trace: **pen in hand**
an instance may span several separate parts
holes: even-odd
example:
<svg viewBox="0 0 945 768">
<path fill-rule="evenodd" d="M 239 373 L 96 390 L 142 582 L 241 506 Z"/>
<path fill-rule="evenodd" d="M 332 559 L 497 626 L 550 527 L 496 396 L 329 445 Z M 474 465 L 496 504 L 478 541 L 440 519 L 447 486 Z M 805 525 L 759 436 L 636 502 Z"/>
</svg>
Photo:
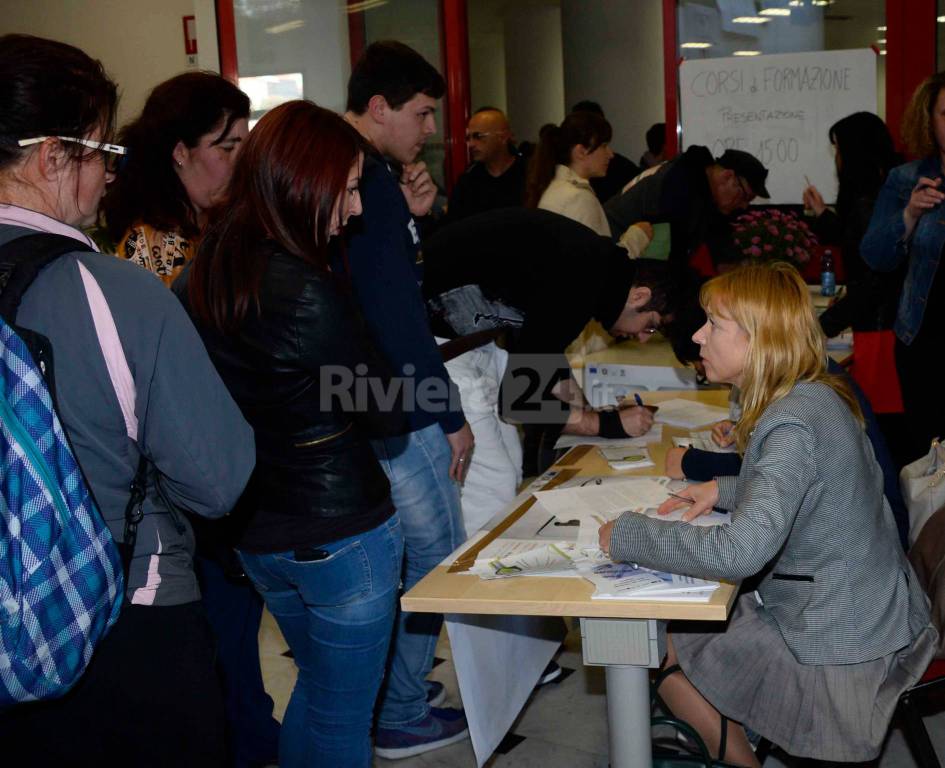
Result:
<svg viewBox="0 0 945 768">
<path fill-rule="evenodd" d="M 658 406 L 646 405 L 644 404 L 641 397 L 639 393 L 634 393 L 634 402 L 636 406 L 645 408 L 651 412 L 655 414 L 658 410 Z M 629 405 L 625 406 L 621 405 L 620 407 L 634 407 Z"/>
</svg>

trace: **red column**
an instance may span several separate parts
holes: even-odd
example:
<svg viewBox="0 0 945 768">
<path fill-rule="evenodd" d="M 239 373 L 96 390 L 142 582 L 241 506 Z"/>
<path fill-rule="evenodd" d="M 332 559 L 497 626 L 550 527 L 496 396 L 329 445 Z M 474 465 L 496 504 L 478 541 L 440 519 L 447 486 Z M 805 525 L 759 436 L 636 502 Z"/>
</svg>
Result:
<svg viewBox="0 0 945 768">
<path fill-rule="evenodd" d="M 441 0 L 440 8 L 442 28 L 443 71 L 446 82 L 446 92 L 444 103 L 445 178 L 449 192 L 467 164 L 467 153 L 465 141 L 465 130 L 470 114 L 470 103 L 467 5 L 465 0 Z"/>
<path fill-rule="evenodd" d="M 220 69 L 221 75 L 233 83 L 238 85 L 238 66 L 234 9 L 232 0 L 216 0 L 215 6 L 216 10 L 217 35 Z"/>
<path fill-rule="evenodd" d="M 663 0 L 663 30 L 665 113 L 666 133 L 665 156 L 668 160 L 678 153 L 678 137 L 677 133 L 678 107 L 677 99 L 679 62 L 676 55 L 677 47 L 676 0 Z"/>
<path fill-rule="evenodd" d="M 886 62 L 886 122 L 899 150 L 904 149 L 900 136 L 900 129 L 903 112 L 917 86 L 936 70 L 936 0 L 886 0 L 887 51 Z"/>
</svg>

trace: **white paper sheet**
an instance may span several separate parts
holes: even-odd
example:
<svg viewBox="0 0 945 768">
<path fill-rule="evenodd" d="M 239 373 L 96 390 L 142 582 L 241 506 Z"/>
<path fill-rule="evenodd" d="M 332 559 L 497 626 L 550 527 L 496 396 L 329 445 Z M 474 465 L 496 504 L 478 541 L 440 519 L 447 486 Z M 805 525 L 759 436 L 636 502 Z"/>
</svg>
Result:
<svg viewBox="0 0 945 768">
<path fill-rule="evenodd" d="M 707 405 L 694 401 L 676 398 L 661 403 L 655 417 L 657 422 L 690 429 L 714 423 L 729 417 L 728 409 Z"/>
<path fill-rule="evenodd" d="M 507 578 L 516 576 L 535 575 L 556 575 L 560 572 L 573 572 L 575 559 L 580 557 L 572 542 L 565 541 L 549 542 L 541 541 L 498 538 L 489 544 L 480 551 L 470 572 L 485 579 Z"/>
<path fill-rule="evenodd" d="M 481 768 L 491 756 L 520 713 L 545 667 L 557 651 L 566 633 L 565 623 L 561 617 L 552 617 L 448 614 L 445 621 L 477 766 Z"/>
<path fill-rule="evenodd" d="M 654 507 L 666 500 L 671 479 L 667 477 L 644 477 L 624 479 L 614 483 L 536 492 L 535 497 L 547 511 L 562 518 L 611 514 L 642 506 Z"/>
</svg>

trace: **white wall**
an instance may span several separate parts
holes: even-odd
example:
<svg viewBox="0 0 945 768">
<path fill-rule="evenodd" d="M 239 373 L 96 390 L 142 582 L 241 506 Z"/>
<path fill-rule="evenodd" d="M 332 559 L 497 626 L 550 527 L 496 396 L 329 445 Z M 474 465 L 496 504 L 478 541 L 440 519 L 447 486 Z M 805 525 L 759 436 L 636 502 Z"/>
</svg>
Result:
<svg viewBox="0 0 945 768">
<path fill-rule="evenodd" d="M 508 112 L 504 32 L 500 30 L 477 34 L 470 30 L 469 50 L 470 68 L 470 98 L 472 112 L 484 106 L 496 107 L 504 112 Z"/>
<path fill-rule="evenodd" d="M 508 6 L 504 13 L 504 51 L 505 57 L 508 116 L 518 139 L 537 140 L 539 129 L 545 122 L 561 123 L 565 110 L 562 47 L 561 10 L 555 5 L 524 3 L 515 3 Z"/>
<path fill-rule="evenodd" d="M 645 132 L 653 123 L 664 122 L 663 32 L 661 3 L 656 0 L 639 0 L 633 3 L 622 0 L 561 0 L 561 15 L 566 109 L 570 109 L 577 101 L 590 100 L 600 103 L 614 131 L 612 148 L 636 162 L 646 149 Z"/>
<path fill-rule="evenodd" d="M 102 62 L 107 72 L 118 84 L 120 95 L 118 122 L 119 126 L 139 113 L 150 90 L 159 83 L 189 68 L 184 46 L 182 16 L 195 15 L 198 28 L 198 67 L 219 70 L 216 46 L 216 26 L 212 0 L 96 0 L 92 3 L 73 0 L 3 0 L 0 16 L 0 33 L 25 33 L 55 39 L 77 46 Z"/>
</svg>

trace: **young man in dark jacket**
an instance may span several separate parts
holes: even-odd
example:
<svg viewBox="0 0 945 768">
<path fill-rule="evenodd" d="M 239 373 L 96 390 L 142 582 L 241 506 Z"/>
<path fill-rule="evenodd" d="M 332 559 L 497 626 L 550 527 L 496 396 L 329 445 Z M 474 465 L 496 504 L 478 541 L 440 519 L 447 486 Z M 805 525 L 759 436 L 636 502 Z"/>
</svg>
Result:
<svg viewBox="0 0 945 768">
<path fill-rule="evenodd" d="M 405 542 L 404 591 L 408 590 L 465 540 L 458 488 L 473 447 L 473 436 L 430 330 L 418 283 L 419 232 L 414 217 L 427 214 L 437 192 L 424 163 L 415 161 L 427 139 L 435 132 L 435 108 L 446 87 L 439 73 L 417 53 L 401 43 L 387 41 L 369 45 L 349 80 L 346 118 L 377 152 L 367 155 L 360 183 L 363 213 L 348 242 L 347 265 L 354 292 L 377 347 L 395 371 L 415 385 L 412 411 L 408 401 L 408 428 L 401 436 L 374 441 L 375 451 L 390 480 L 392 501 L 400 514 Z M 426 683 L 442 620 L 441 615 L 400 613 L 395 628 L 388 678 L 380 696 L 375 752 L 385 758 L 407 757 L 453 743 L 469 735 L 462 710 L 433 707 L 443 690 L 431 690 Z"/>
</svg>

